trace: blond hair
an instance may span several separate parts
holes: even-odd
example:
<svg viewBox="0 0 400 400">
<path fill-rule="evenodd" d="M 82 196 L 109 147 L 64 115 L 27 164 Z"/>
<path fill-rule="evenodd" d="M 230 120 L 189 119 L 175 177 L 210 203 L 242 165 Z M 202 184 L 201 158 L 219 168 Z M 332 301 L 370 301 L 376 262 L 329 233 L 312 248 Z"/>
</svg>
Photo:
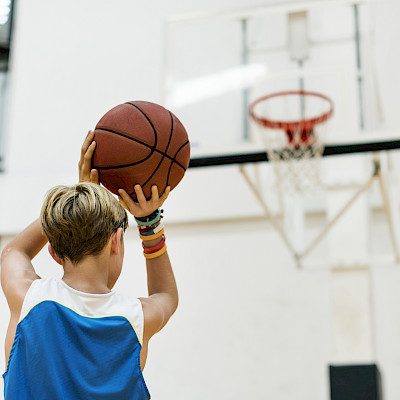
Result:
<svg viewBox="0 0 400 400">
<path fill-rule="evenodd" d="M 103 249 L 114 231 L 121 227 L 125 230 L 128 224 L 128 218 L 125 210 L 107 189 L 92 183 L 81 183 L 73 186 L 60 185 L 53 188 L 47 193 L 40 215 L 43 232 L 48 239 L 56 254 L 63 260 L 68 259 L 75 264 L 79 262 L 86 256 L 90 255 L 94 256 L 99 254 Z"/>
</svg>

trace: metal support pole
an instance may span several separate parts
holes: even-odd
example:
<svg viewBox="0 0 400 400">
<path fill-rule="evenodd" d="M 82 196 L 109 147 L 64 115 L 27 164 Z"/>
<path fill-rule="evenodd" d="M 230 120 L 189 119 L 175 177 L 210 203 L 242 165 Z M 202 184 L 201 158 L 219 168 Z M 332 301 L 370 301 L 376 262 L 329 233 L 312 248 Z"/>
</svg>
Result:
<svg viewBox="0 0 400 400">
<path fill-rule="evenodd" d="M 364 110 L 363 87 L 363 77 L 362 73 L 361 52 L 360 30 L 359 21 L 359 13 L 358 4 L 354 4 L 354 10 L 355 32 L 355 42 L 356 52 L 357 74 L 358 88 L 359 110 L 359 125 L 361 130 L 364 130 L 365 125 L 364 116 Z"/>
<path fill-rule="evenodd" d="M 400 262 L 400 254 L 399 245 L 395 230 L 393 223 L 392 209 L 391 206 L 390 196 L 388 192 L 388 188 L 385 181 L 383 176 L 381 170 L 379 170 L 378 181 L 382 197 L 384 210 L 388 225 L 392 243 L 393 249 L 395 256 L 397 264 Z M 380 161 L 375 160 L 376 163 Z"/>
<path fill-rule="evenodd" d="M 282 226 L 272 213 L 270 209 L 264 200 L 260 192 L 256 187 L 248 175 L 243 165 L 240 165 L 240 170 L 250 188 L 253 192 L 268 218 L 273 226 L 279 234 L 295 260 L 298 268 L 302 268 L 302 262 L 309 254 L 320 242 L 358 198 L 371 187 L 376 178 L 379 184 L 383 202 L 385 214 L 388 222 L 390 234 L 396 262 L 400 263 L 400 249 L 393 223 L 390 199 L 386 184 L 383 178 L 379 159 L 375 157 L 374 164 L 374 171 L 370 178 L 360 187 L 356 191 L 353 195 L 336 214 L 325 226 L 311 244 L 300 254 L 295 250 Z"/>
<path fill-rule="evenodd" d="M 289 250 L 296 261 L 297 267 L 300 268 L 301 266 L 299 262 L 299 257 L 280 224 L 278 220 L 275 218 L 270 209 L 264 200 L 258 189 L 257 189 L 248 175 L 243 165 L 240 165 L 240 170 L 242 174 L 250 188 L 253 192 L 264 211 L 266 216 L 270 221 L 273 226 L 280 235 L 283 241 Z"/>
<path fill-rule="evenodd" d="M 243 111 L 243 138 L 246 142 L 249 138 L 249 113 L 248 109 L 249 105 L 249 89 L 244 87 L 242 97 Z M 248 36 L 248 32 L 247 27 L 248 29 L 247 19 L 241 19 L 242 37 L 242 65 L 247 65 L 249 60 Z"/>
<path fill-rule="evenodd" d="M 354 203 L 358 197 L 362 194 L 371 186 L 375 179 L 378 175 L 378 169 L 375 169 L 374 173 L 366 183 L 358 189 L 354 195 L 350 199 L 339 211 L 327 224 L 319 235 L 315 239 L 300 256 L 299 259 L 301 260 L 305 258 L 317 245 L 326 235 L 336 223 L 350 207 Z"/>
</svg>

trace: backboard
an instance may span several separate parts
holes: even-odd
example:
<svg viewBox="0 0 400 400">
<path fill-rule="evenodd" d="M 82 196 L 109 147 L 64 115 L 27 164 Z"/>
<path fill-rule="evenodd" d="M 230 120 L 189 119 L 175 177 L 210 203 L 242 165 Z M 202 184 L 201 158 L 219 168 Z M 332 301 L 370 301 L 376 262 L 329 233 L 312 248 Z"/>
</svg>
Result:
<svg viewBox="0 0 400 400">
<path fill-rule="evenodd" d="M 375 46 L 380 46 L 378 31 L 384 29 L 384 22 L 377 17 L 377 4 L 372 0 L 312 0 L 272 3 L 259 7 L 206 14 L 179 16 L 165 22 L 165 104 L 178 115 L 188 130 L 192 145 L 191 167 L 238 164 L 243 176 L 268 217 L 280 234 L 294 257 L 302 261 L 320 239 L 312 239 L 310 245 L 302 243 L 308 214 L 323 213 L 327 220 L 321 232 L 324 238 L 326 225 L 332 238 L 332 250 L 347 235 L 351 236 L 349 227 L 359 226 L 366 233 L 372 211 L 376 205 L 384 212 L 388 223 L 395 261 L 399 259 L 399 200 L 394 193 L 395 181 L 399 179 L 399 151 L 388 151 L 399 148 L 400 133 L 396 127 L 389 131 L 384 120 L 385 112 L 378 83 L 384 70 L 383 59 L 376 56 Z M 277 176 L 269 163 L 261 163 L 269 159 L 256 128 L 249 117 L 249 105 L 258 98 L 274 93 L 300 90 L 318 92 L 330 98 L 335 106 L 325 133 L 323 157 L 318 169 L 321 176 L 321 191 L 308 198 L 301 207 L 298 197 L 290 198 L 288 207 L 276 191 Z M 350 254 L 350 265 L 357 258 L 366 257 L 368 245 L 367 233 L 359 234 L 358 250 Z M 348 222 L 339 229 L 331 228 L 345 214 Z M 289 209 L 287 221 L 281 216 Z M 354 212 L 348 210 L 354 203 L 356 207 Z"/>
<path fill-rule="evenodd" d="M 281 2 L 253 8 L 223 11 L 216 13 L 178 16 L 165 21 L 165 50 L 164 103 L 180 117 L 190 133 L 193 148 L 235 144 L 256 140 L 248 115 L 248 105 L 256 98 L 274 92 L 302 89 L 319 92 L 331 98 L 335 106 L 327 137 L 339 136 L 341 132 L 362 129 L 377 129 L 381 119 L 378 91 L 374 69 L 372 42 L 374 26 L 371 22 L 370 14 L 373 7 L 368 0 L 310 0 Z"/>
</svg>

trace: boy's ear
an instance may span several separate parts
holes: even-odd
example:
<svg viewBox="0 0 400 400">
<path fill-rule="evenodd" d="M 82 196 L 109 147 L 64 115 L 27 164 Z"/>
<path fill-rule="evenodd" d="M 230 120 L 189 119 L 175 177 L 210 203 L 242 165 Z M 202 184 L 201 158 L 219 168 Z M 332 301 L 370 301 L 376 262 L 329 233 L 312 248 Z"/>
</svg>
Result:
<svg viewBox="0 0 400 400">
<path fill-rule="evenodd" d="M 120 250 L 121 241 L 123 233 L 123 229 L 121 228 L 119 228 L 115 231 L 114 231 L 111 237 L 111 250 L 113 254 L 118 255 Z"/>
<path fill-rule="evenodd" d="M 48 250 L 53 259 L 59 264 L 63 266 L 62 261 L 57 255 L 52 247 L 50 243 L 48 245 Z"/>
</svg>

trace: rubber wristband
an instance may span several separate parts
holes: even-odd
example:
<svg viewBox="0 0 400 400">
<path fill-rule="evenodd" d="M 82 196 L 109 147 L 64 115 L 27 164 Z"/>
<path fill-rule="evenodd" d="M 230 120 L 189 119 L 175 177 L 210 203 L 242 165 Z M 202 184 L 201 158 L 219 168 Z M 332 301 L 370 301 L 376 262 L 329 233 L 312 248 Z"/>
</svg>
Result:
<svg viewBox="0 0 400 400">
<path fill-rule="evenodd" d="M 151 259 L 156 258 L 160 256 L 165 253 L 167 249 L 167 245 L 165 243 L 164 245 L 161 249 L 156 252 L 151 253 L 147 253 L 143 252 L 144 255 L 146 259 Z"/>
<path fill-rule="evenodd" d="M 146 236 L 140 235 L 140 238 L 143 240 L 147 241 L 155 239 L 161 237 L 164 233 L 164 229 L 163 227 L 160 231 L 152 235 Z"/>
<path fill-rule="evenodd" d="M 144 221 L 140 219 L 135 217 L 135 219 L 138 225 L 141 226 L 150 226 L 156 223 L 160 218 L 161 214 L 161 210 L 159 209 L 158 208 L 156 215 L 150 220 Z M 152 214 L 148 217 L 152 217 L 153 214 Z M 148 218 L 146 217 L 142 218 L 144 219 Z"/>
<path fill-rule="evenodd" d="M 145 233 L 144 234 L 141 230 L 140 232 L 141 237 L 142 236 L 147 236 L 145 237 L 153 235 L 157 233 L 163 229 L 164 229 L 164 226 L 161 224 L 159 224 L 159 225 L 155 227 L 152 231 L 149 231 Z"/>
<path fill-rule="evenodd" d="M 135 217 L 138 221 L 145 222 L 147 222 L 155 218 L 159 210 L 160 209 L 156 209 L 150 214 L 146 216 L 142 217 Z"/>
<path fill-rule="evenodd" d="M 146 253 L 150 253 L 155 252 L 159 250 L 164 246 L 165 242 L 165 237 L 163 234 L 162 241 L 160 243 L 153 247 L 149 248 L 144 246 L 144 244 L 142 244 L 143 248 Z"/>
</svg>

